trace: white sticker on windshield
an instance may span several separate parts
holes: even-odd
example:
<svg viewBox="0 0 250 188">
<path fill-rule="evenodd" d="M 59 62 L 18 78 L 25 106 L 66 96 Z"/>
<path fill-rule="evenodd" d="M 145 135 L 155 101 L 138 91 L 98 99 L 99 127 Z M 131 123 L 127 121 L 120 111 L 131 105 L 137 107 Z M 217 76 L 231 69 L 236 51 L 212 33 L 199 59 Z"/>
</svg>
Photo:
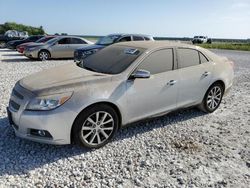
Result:
<svg viewBox="0 0 250 188">
<path fill-rule="evenodd" d="M 137 53 L 138 52 L 140 51 L 138 49 L 130 48 L 126 48 L 124 51 L 125 54 L 129 54 L 133 55 Z"/>
</svg>

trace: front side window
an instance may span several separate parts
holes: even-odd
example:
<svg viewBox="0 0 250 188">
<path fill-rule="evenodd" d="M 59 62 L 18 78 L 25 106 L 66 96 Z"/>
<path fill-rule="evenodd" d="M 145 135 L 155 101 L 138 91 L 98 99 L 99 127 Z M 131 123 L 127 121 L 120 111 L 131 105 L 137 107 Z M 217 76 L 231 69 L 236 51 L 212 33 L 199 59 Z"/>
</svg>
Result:
<svg viewBox="0 0 250 188">
<path fill-rule="evenodd" d="M 182 68 L 198 65 L 200 64 L 199 53 L 198 51 L 193 49 L 189 49 L 179 48 L 178 51 L 178 68 Z"/>
<path fill-rule="evenodd" d="M 124 42 L 131 41 L 131 37 L 129 36 L 125 36 L 127 37 L 122 37 L 122 38 L 117 41 L 119 42 Z"/>
<path fill-rule="evenodd" d="M 150 72 L 152 74 L 156 74 L 169 71 L 173 69 L 173 50 L 171 49 L 162 49 L 164 50 L 159 50 L 154 52 L 144 59 L 142 63 L 138 66 L 137 70 L 140 69 L 146 70 Z"/>
<path fill-rule="evenodd" d="M 88 70 L 101 73 L 110 74 L 118 74 L 122 72 L 128 68 L 145 50 L 146 49 L 140 48 L 136 48 L 127 46 L 117 45 L 115 46 L 110 46 L 103 49 L 92 55 L 85 58 L 83 63 L 80 66 Z"/>
<path fill-rule="evenodd" d="M 60 39 L 58 42 L 58 44 L 62 45 L 66 44 L 70 44 L 70 38 L 62 38 L 64 39 Z"/>
</svg>

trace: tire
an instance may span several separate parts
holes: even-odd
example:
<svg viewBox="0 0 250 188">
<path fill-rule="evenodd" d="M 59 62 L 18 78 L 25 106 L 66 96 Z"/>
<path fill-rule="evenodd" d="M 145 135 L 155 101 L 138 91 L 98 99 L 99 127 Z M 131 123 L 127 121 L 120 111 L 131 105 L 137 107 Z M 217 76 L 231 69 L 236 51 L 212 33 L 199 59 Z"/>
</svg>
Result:
<svg viewBox="0 0 250 188">
<path fill-rule="evenodd" d="M 0 41 L 0 48 L 5 48 L 6 46 L 6 42 L 4 41 Z"/>
<path fill-rule="evenodd" d="M 213 112 L 219 107 L 223 97 L 224 91 L 224 90 L 223 86 L 219 83 L 216 83 L 209 87 L 209 88 L 206 93 L 202 102 L 199 106 L 199 108 L 203 111 L 207 113 L 211 113 Z"/>
<path fill-rule="evenodd" d="M 72 132 L 72 136 L 75 143 L 81 146 L 83 146 L 89 148 L 99 148 L 103 146 L 109 142 L 114 136 L 118 129 L 119 125 L 118 126 L 119 122 L 118 116 L 116 112 L 113 108 L 108 105 L 104 104 L 98 104 L 88 108 L 81 112 L 74 122 Z"/>
<path fill-rule="evenodd" d="M 45 61 L 50 59 L 50 53 L 49 52 L 45 50 L 41 50 L 38 54 L 38 59 L 42 61 Z"/>
</svg>

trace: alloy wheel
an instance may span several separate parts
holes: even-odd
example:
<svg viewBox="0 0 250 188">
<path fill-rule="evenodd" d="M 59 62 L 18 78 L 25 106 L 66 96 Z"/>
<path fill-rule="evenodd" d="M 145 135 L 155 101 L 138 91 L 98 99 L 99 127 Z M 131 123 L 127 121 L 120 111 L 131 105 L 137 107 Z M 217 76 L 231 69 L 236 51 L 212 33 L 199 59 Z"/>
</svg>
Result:
<svg viewBox="0 0 250 188">
<path fill-rule="evenodd" d="M 212 110 L 216 109 L 219 105 L 222 98 L 222 91 L 220 87 L 218 86 L 216 86 L 212 88 L 211 89 L 208 94 L 206 102 L 209 109 Z"/>
<path fill-rule="evenodd" d="M 85 121 L 82 126 L 81 131 L 81 139 L 82 139 L 88 144 L 92 146 L 97 146 L 101 144 L 107 140 L 111 136 L 114 129 L 114 120 L 112 116 L 107 112 L 103 111 L 99 111 L 90 115 Z"/>
<path fill-rule="evenodd" d="M 46 52 L 43 51 L 39 53 L 39 57 L 41 61 L 42 60 L 43 61 L 48 60 L 49 56 L 50 55 Z"/>
</svg>

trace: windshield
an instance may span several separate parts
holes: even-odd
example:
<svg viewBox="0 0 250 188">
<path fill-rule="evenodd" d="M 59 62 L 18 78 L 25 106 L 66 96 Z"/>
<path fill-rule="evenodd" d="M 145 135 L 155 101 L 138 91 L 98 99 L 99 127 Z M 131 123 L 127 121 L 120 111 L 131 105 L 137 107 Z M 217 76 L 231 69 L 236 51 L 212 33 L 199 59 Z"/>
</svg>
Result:
<svg viewBox="0 0 250 188">
<path fill-rule="evenodd" d="M 52 37 L 43 37 L 36 41 L 36 43 L 44 43 L 52 39 L 53 38 L 55 37 L 50 36 Z"/>
<path fill-rule="evenodd" d="M 103 37 L 99 39 L 96 43 L 98 45 L 109 45 L 114 43 L 120 36 L 121 35 L 109 35 L 104 37 Z"/>
<path fill-rule="evenodd" d="M 46 42 L 46 44 L 52 44 L 58 40 L 56 36 L 55 38 L 51 39 Z"/>
<path fill-rule="evenodd" d="M 146 49 L 140 48 L 136 48 L 127 46 L 117 45 L 115 46 L 111 46 L 103 49 L 92 55 L 85 58 L 83 63 L 80 66 L 83 68 L 96 72 L 108 74 L 118 74 L 122 72 L 128 68 L 145 50 Z"/>
</svg>

